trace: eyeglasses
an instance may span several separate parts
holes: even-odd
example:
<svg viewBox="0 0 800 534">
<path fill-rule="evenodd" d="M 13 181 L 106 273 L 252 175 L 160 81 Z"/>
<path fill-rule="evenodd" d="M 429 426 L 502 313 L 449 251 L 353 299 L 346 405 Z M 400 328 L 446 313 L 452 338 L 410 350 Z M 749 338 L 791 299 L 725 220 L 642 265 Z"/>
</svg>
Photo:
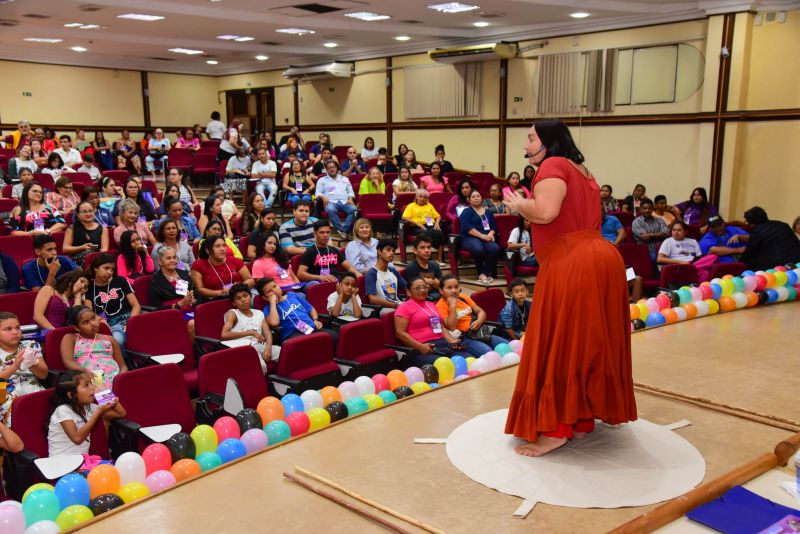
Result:
<svg viewBox="0 0 800 534">
<path fill-rule="evenodd" d="M 417 292 L 427 291 L 428 289 L 427 283 L 426 285 L 419 286 L 415 286 L 411 288 L 412 291 Z"/>
<path fill-rule="evenodd" d="M 94 212 L 94 210 L 81 210 L 77 213 L 82 214 L 93 214 Z"/>
</svg>

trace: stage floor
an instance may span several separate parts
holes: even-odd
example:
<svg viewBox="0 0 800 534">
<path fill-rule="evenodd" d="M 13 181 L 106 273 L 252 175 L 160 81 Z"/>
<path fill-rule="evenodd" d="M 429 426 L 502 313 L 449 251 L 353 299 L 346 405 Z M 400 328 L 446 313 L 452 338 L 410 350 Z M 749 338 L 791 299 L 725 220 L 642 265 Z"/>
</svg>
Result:
<svg viewBox="0 0 800 534">
<path fill-rule="evenodd" d="M 575 509 L 539 504 L 525 520 L 511 517 L 522 500 L 493 491 L 466 478 L 450 464 L 443 445 L 414 445 L 414 437 L 446 438 L 452 430 L 475 415 L 505 407 L 509 401 L 516 374 L 516 366 L 447 387 L 363 415 L 248 458 L 175 487 L 155 497 L 108 514 L 83 528 L 83 532 L 181 532 L 214 533 L 256 531 L 295 532 L 323 529 L 327 532 L 376 532 L 384 529 L 284 479 L 282 473 L 298 465 L 339 483 L 360 494 L 448 532 L 605 532 L 657 506 L 617 509 Z M 634 375 L 635 381 L 789 418 L 798 418 L 790 392 L 798 370 L 798 342 L 790 337 L 791 323 L 797 319 L 798 307 L 790 303 L 767 308 L 735 312 L 634 334 Z M 664 425 L 686 418 L 692 425 L 676 430 L 700 451 L 707 463 L 706 482 L 769 450 L 792 432 L 732 415 L 637 391 L 639 417 Z M 382 516 L 416 533 L 415 528 L 378 512 Z"/>
</svg>

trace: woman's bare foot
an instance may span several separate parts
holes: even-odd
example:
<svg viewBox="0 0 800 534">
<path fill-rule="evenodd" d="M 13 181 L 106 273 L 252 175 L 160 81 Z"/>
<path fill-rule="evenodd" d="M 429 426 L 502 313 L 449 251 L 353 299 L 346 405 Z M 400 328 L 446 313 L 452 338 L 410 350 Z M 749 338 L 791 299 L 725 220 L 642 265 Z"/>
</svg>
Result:
<svg viewBox="0 0 800 534">
<path fill-rule="evenodd" d="M 579 440 L 586 438 L 587 434 L 586 432 L 573 432 L 573 438 Z"/>
<path fill-rule="evenodd" d="M 515 447 L 515 452 L 520 455 L 532 457 L 539 457 L 559 448 L 566 444 L 568 440 L 565 438 L 560 438 L 544 437 L 545 436 L 537 438 L 539 439 L 534 443 L 529 443 Z"/>
</svg>

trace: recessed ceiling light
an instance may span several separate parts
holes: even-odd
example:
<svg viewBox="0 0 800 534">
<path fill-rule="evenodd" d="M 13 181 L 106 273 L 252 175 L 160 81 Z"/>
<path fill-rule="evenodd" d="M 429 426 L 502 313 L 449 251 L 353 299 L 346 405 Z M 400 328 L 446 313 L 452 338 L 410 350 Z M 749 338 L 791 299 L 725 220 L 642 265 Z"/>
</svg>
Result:
<svg viewBox="0 0 800 534">
<path fill-rule="evenodd" d="M 338 46 L 338 44 L 334 42 L 325 42 L 323 46 L 327 48 L 334 48 Z"/>
<path fill-rule="evenodd" d="M 585 18 L 590 16 L 590 14 L 585 12 L 575 12 L 577 13 L 572 13 L 569 15 L 573 18 L 580 19 Z"/>
<path fill-rule="evenodd" d="M 219 35 L 218 34 L 217 39 L 226 40 L 233 40 L 239 38 L 239 36 L 237 35 L 230 35 L 227 34 L 223 35 Z"/>
<path fill-rule="evenodd" d="M 387 15 L 382 15 L 371 12 L 355 12 L 353 13 L 346 13 L 344 16 L 358 19 L 364 21 L 372 21 L 385 20 L 391 17 Z"/>
<path fill-rule="evenodd" d="M 400 41 L 406 41 L 410 40 L 410 38 L 409 36 L 401 35 L 395 37 L 395 40 Z"/>
<path fill-rule="evenodd" d="M 153 15 L 130 13 L 126 14 L 118 15 L 117 18 L 134 20 L 143 21 L 156 21 L 165 19 L 164 16 Z"/>
<path fill-rule="evenodd" d="M 489 26 L 489 23 L 484 21 L 473 22 L 473 26 L 481 28 Z"/>
<path fill-rule="evenodd" d="M 238 42 L 243 42 L 252 41 L 256 39 L 253 37 L 247 36 L 243 36 L 235 39 L 234 40 Z"/>
<path fill-rule="evenodd" d="M 88 50 L 89 49 L 79 46 L 74 46 L 70 49 L 76 52 L 84 52 Z"/>
<path fill-rule="evenodd" d="M 265 61 L 269 59 L 269 57 L 265 55 L 258 55 L 254 58 L 260 61 Z"/>
<path fill-rule="evenodd" d="M 465 12 L 474 10 L 480 7 L 476 5 L 466 4 L 458 2 L 448 2 L 450 3 L 434 4 L 428 5 L 427 8 L 435 10 L 444 13 L 449 13 L 449 14 Z"/>
<path fill-rule="evenodd" d="M 85 30 L 98 29 L 102 29 L 106 27 L 100 25 L 94 24 L 87 24 L 79 27 L 78 29 Z"/>
<path fill-rule="evenodd" d="M 218 63 L 218 61 L 214 60 L 207 60 L 206 63 L 210 65 L 217 65 Z"/>
<path fill-rule="evenodd" d="M 306 29 L 294 28 L 283 28 L 281 29 L 277 29 L 276 32 L 290 34 L 295 35 L 299 35 L 314 34 L 316 31 Z"/>
<path fill-rule="evenodd" d="M 27 38 L 23 38 L 24 41 L 41 43 L 58 43 L 63 41 L 63 39 L 55 38 L 42 38 L 31 37 Z"/>
<path fill-rule="evenodd" d="M 62 25 L 67 28 L 75 28 L 80 27 L 84 25 L 83 23 L 70 23 Z"/>
<path fill-rule="evenodd" d="M 183 48 L 172 48 L 167 50 L 174 53 L 177 53 L 189 55 L 196 55 L 203 54 L 204 52 L 200 50 L 187 49 Z"/>
</svg>

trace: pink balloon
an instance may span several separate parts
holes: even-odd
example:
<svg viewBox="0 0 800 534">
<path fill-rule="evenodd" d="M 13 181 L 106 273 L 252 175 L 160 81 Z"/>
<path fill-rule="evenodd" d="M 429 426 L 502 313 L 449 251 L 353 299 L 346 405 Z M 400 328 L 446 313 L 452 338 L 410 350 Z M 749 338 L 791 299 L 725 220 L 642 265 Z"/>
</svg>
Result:
<svg viewBox="0 0 800 534">
<path fill-rule="evenodd" d="M 164 445 L 160 443 L 155 443 L 148 446 L 142 453 L 142 457 L 145 463 L 146 473 L 148 475 L 155 472 L 163 470 L 169 471 L 172 464 L 171 454 L 168 448 Z"/>
<path fill-rule="evenodd" d="M 233 417 L 227 416 L 223 416 L 214 423 L 213 427 L 218 437 L 218 443 L 222 443 L 226 439 L 233 438 L 237 439 L 240 438 L 240 428 L 238 422 Z"/>
<path fill-rule="evenodd" d="M 777 266 L 776 265 L 775 270 L 778 271 L 786 272 L 786 270 L 787 270 L 785 266 Z"/>
<path fill-rule="evenodd" d="M 493 351 L 490 351 L 481 357 L 490 364 L 490 369 L 495 369 L 501 366 L 502 359 L 500 355 Z"/>
<path fill-rule="evenodd" d="M 310 421 L 306 413 L 302 412 L 296 412 L 289 414 L 284 421 L 289 425 L 292 437 L 307 433 L 310 426 Z"/>
<path fill-rule="evenodd" d="M 703 298 L 703 294 L 701 290 L 697 287 L 691 287 L 689 290 L 692 296 L 692 301 L 697 300 L 702 300 Z"/>
<path fill-rule="evenodd" d="M 661 310 L 672 307 L 669 299 L 666 294 L 661 294 L 656 297 L 655 298 L 660 310 Z"/>
<path fill-rule="evenodd" d="M 424 376 L 422 371 L 417 367 L 410 367 L 404 371 L 405 374 L 408 379 L 408 384 L 414 384 L 418 382 L 424 382 Z"/>
<path fill-rule="evenodd" d="M 357 386 L 351 381 L 343 381 L 338 387 L 343 402 L 349 399 L 360 395 Z"/>
<path fill-rule="evenodd" d="M 660 309 L 659 305 L 656 300 L 657 299 L 650 297 L 652 298 L 647 299 L 646 304 L 647 309 L 652 313 L 653 312 L 658 312 Z"/>
<path fill-rule="evenodd" d="M 509 344 L 513 352 L 518 353 L 516 354 L 521 354 L 523 346 L 523 342 L 519 340 L 513 340 L 509 342 Z"/>
<path fill-rule="evenodd" d="M 481 374 L 481 371 L 473 369 L 471 370 L 469 370 L 467 374 L 468 377 L 472 377 L 477 376 Z"/>
<path fill-rule="evenodd" d="M 372 377 L 372 380 L 375 386 L 375 392 L 376 394 L 382 391 L 390 389 L 390 385 L 387 377 L 383 374 L 377 374 Z"/>
<path fill-rule="evenodd" d="M 755 277 L 753 276 L 744 276 L 743 280 L 745 287 L 746 292 L 751 292 L 755 290 L 757 285 L 757 281 Z"/>
<path fill-rule="evenodd" d="M 268 440 L 267 435 L 262 429 L 253 428 L 246 431 L 240 438 L 248 453 L 251 453 L 266 448 L 268 445 Z"/>
<path fill-rule="evenodd" d="M 152 473 L 146 477 L 144 484 L 150 491 L 152 493 L 162 490 L 175 484 L 176 480 L 175 476 L 168 470 L 160 470 Z"/>
<path fill-rule="evenodd" d="M 21 507 L 18 507 L 8 503 L 0 504 L 0 532 L 14 534 L 21 534 L 25 531 L 26 525 L 26 519 Z"/>
</svg>

